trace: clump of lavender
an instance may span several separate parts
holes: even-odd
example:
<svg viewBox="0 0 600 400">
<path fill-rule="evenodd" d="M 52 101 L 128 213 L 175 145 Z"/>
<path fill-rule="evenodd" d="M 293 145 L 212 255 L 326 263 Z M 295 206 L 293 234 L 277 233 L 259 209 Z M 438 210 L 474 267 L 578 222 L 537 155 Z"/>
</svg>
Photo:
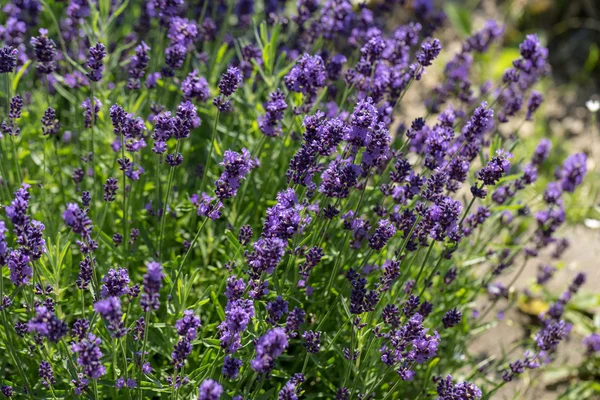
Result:
<svg viewBox="0 0 600 400">
<path fill-rule="evenodd" d="M 1 129 L 0 199 L 5 216 L 0 216 L 0 262 L 12 290 L 0 280 L 0 312 L 8 345 L 5 366 L 15 373 L 0 383 L 4 396 L 156 397 L 162 392 L 208 400 L 276 397 L 291 400 L 304 396 L 342 399 L 383 397 L 388 392 L 405 399 L 436 390 L 439 400 L 489 398 L 498 387 L 550 362 L 571 330 L 568 309 L 588 278 L 580 273 L 540 317 L 541 328 L 523 342 L 524 356 L 498 359 L 493 373 L 471 366 L 471 358 L 450 357 L 448 349 L 465 347 L 474 332 L 491 325 L 479 322 L 501 301 L 512 305 L 513 288 L 493 280 L 540 255 L 553 261 L 539 267 L 535 285 L 525 295 L 543 297 L 569 242 L 557 235 L 568 219 L 573 191 L 594 181 L 584 153 L 569 156 L 544 187 L 538 187 L 552 168 L 551 141 L 542 139 L 531 157 L 523 156 L 516 131 L 505 137 L 497 125 L 521 118 L 526 125 L 542 111 L 544 95 L 534 85 L 549 72 L 547 49 L 535 35 L 528 35 L 519 48 L 519 55 L 496 86 L 478 64 L 482 54 L 492 58 L 505 28 L 492 20 L 464 40 L 458 53 L 450 56 L 431 93 L 424 93 L 427 114 L 406 122 L 398 111 L 408 90 L 425 90 L 418 81 L 445 56 L 438 32 L 446 16 L 429 0 L 373 2 L 358 6 L 351 0 L 250 1 L 227 0 L 186 7 L 183 0 L 132 1 L 136 11 L 108 21 L 120 25 L 98 43 L 88 41 L 89 18 L 111 16 L 110 2 L 101 2 L 96 13 L 85 0 L 74 0 L 64 7 L 32 0 L 16 0 L 2 8 L 6 16 L 0 29 L 0 72 L 7 81 L 7 107 Z M 30 40 L 44 11 L 56 15 L 60 29 L 60 52 L 45 30 Z M 586 337 L 582 349 L 590 358 L 598 353 L 598 336 Z M 395 27 L 389 17 L 398 11 L 415 20 Z M 467 381 L 456 382 L 450 369 L 473 370 Z M 433 360 L 446 377 L 429 378 L 428 368 Z M 28 74 L 25 66 L 35 63 L 38 74 Z M 212 166 L 213 149 L 223 162 Z M 80 111 L 65 106 L 83 100 Z M 36 133 L 53 143 L 33 139 Z M 491 303 L 479 308 L 482 296 Z M 11 87 L 22 93 L 11 98 Z M 100 104 L 110 98 L 110 109 Z"/>
</svg>

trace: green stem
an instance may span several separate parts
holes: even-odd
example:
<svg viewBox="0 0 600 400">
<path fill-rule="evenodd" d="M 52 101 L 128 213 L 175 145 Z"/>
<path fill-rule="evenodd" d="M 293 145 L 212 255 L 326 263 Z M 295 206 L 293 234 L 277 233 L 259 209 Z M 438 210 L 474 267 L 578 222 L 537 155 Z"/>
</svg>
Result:
<svg viewBox="0 0 600 400">
<path fill-rule="evenodd" d="M 208 155 L 206 165 L 204 169 L 203 177 L 200 188 L 200 194 L 204 191 L 205 186 L 208 175 L 212 160 L 212 153 L 214 148 L 214 144 L 216 139 L 216 134 L 220 115 L 220 111 L 217 111 L 211 137 L 211 141 Z"/>
<path fill-rule="evenodd" d="M 180 264 L 172 284 L 169 294 L 170 297 L 173 293 L 174 288 L 175 288 L 180 277 L 185 263 L 188 257 L 197 241 L 202 230 L 204 226 L 208 220 L 208 217 L 205 217 L 189 247 L 184 256 Z"/>
<path fill-rule="evenodd" d="M 164 239 L 164 231 L 166 223 L 167 208 L 168 206 L 170 195 L 176 167 L 172 166 L 170 168 L 168 180 L 167 185 L 167 190 L 163 207 L 163 211 L 162 215 L 160 232 L 158 249 L 157 249 L 159 257 L 163 256 L 162 248 Z M 179 151 L 180 143 L 178 140 L 175 152 L 177 153 Z"/>
<path fill-rule="evenodd" d="M 150 309 L 149 307 L 145 314 L 144 338 L 143 339 L 142 351 L 140 357 L 140 363 L 138 367 L 138 391 L 139 399 L 142 400 L 142 379 L 143 377 L 142 370 L 145 360 L 145 354 L 147 343 L 149 324 L 150 326 Z"/>
<path fill-rule="evenodd" d="M 412 285 L 409 295 L 411 294 L 414 289 L 418 284 L 421 276 L 426 264 L 435 244 L 435 240 L 432 240 L 432 241 L 424 258 L 416 278 L 415 281 L 414 285 Z M 409 270 L 410 268 L 412 266 L 409 266 Z"/>
</svg>

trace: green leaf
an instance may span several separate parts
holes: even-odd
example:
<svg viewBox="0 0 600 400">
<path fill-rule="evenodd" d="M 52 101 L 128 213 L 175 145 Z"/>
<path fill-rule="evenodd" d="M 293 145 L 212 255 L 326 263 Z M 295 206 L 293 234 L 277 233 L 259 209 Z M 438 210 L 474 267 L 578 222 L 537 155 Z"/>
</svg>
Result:
<svg viewBox="0 0 600 400">
<path fill-rule="evenodd" d="M 54 87 L 58 93 L 72 104 L 77 104 L 77 99 L 70 93 L 61 85 L 57 82 L 54 82 Z"/>
<path fill-rule="evenodd" d="M 218 299 L 218 298 L 217 294 L 213 291 L 212 290 L 210 296 L 218 315 L 221 320 L 225 320 L 225 314 L 223 309 Z"/>
<path fill-rule="evenodd" d="M 588 57 L 584 65 L 583 69 L 586 73 L 590 73 L 596 66 L 597 65 L 600 58 L 600 51 L 598 46 L 596 43 L 592 43 L 589 50 Z"/>
<path fill-rule="evenodd" d="M 471 34 L 472 30 L 471 19 L 471 14 L 468 9 L 456 3 L 447 3 L 444 8 L 447 15 L 452 24 L 463 36 L 467 36 Z"/>
<path fill-rule="evenodd" d="M 24 73 L 31 64 L 32 62 L 31 60 L 27 60 L 27 62 L 20 68 L 18 72 L 14 75 L 12 85 L 12 92 L 15 94 L 20 80 Z"/>
</svg>

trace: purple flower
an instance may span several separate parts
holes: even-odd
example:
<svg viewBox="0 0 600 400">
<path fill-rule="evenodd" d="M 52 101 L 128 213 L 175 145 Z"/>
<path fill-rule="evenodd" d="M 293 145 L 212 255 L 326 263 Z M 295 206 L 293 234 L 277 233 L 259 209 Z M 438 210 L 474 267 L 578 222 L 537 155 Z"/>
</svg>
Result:
<svg viewBox="0 0 600 400">
<path fill-rule="evenodd" d="M 266 238 L 278 238 L 286 240 L 290 238 L 295 234 L 302 231 L 303 227 L 310 222 L 310 217 L 302 217 L 301 212 L 304 208 L 299 204 L 297 195 L 294 190 L 291 188 L 278 193 L 277 198 L 277 204 L 266 211 L 266 218 L 263 227 L 263 232 L 262 236 Z"/>
<path fill-rule="evenodd" d="M 308 353 L 315 354 L 320 350 L 321 343 L 320 338 L 322 333 L 318 331 L 314 332 L 311 330 L 304 332 L 302 336 L 304 340 L 304 345 Z"/>
<path fill-rule="evenodd" d="M 540 165 L 547 159 L 549 154 L 552 147 L 552 143 L 549 139 L 543 138 L 538 144 L 533 154 L 531 162 L 535 165 Z"/>
<path fill-rule="evenodd" d="M 56 113 L 53 108 L 49 107 L 45 112 L 41 120 L 42 126 L 42 134 L 45 136 L 53 136 L 57 134 L 60 127 L 60 123 L 56 117 Z"/>
<path fill-rule="evenodd" d="M 78 205 L 74 203 L 67 204 L 67 209 L 63 213 L 62 217 L 66 225 L 72 228 L 73 232 L 79 235 L 84 238 L 90 237 L 93 226 L 92 227 L 92 222 L 88 216 L 86 210 L 82 210 Z"/>
<path fill-rule="evenodd" d="M 142 372 L 145 374 L 151 374 L 153 372 L 153 368 L 151 367 L 150 363 L 146 362 L 148 363 L 144 363 L 144 365 L 142 367 Z"/>
<path fill-rule="evenodd" d="M 181 85 L 181 90 L 183 94 L 184 100 L 196 100 L 202 102 L 207 101 L 210 95 L 208 83 L 204 77 L 200 76 L 198 71 L 195 70 L 188 75 L 183 81 Z"/>
<path fill-rule="evenodd" d="M 200 216 L 204 216 L 208 217 L 213 220 L 218 220 L 221 216 L 221 210 L 224 206 L 220 200 L 216 198 L 212 198 L 205 193 L 202 193 L 202 199 L 197 195 L 192 195 L 192 203 L 197 206 L 198 214 Z"/>
<path fill-rule="evenodd" d="M 219 326 L 221 347 L 229 354 L 235 353 L 241 346 L 241 335 L 246 329 L 255 312 L 253 304 L 250 300 L 242 299 L 235 299 L 228 302 L 225 312 L 226 318 Z"/>
<path fill-rule="evenodd" d="M 574 192 L 577 186 L 581 184 L 587 172 L 586 162 L 588 157 L 583 153 L 578 153 L 570 156 L 566 159 L 562 166 L 557 172 L 557 179 L 559 179 L 563 190 L 567 192 Z"/>
<path fill-rule="evenodd" d="M 47 388 L 54 384 L 55 382 L 54 374 L 50 363 L 46 361 L 42 361 L 39 366 L 38 373 L 43 385 Z"/>
<path fill-rule="evenodd" d="M 96 98 L 94 98 L 94 108 L 92 111 L 92 104 L 89 97 L 85 99 L 81 106 L 84 111 L 84 126 L 87 128 L 91 128 L 92 124 L 96 125 L 95 124 L 98 119 L 98 114 L 102 105 L 102 103 Z"/>
<path fill-rule="evenodd" d="M 256 346 L 256 356 L 251 362 L 251 366 L 254 371 L 261 373 L 268 373 L 273 369 L 276 359 L 283 354 L 288 345 L 288 340 L 284 329 L 280 328 L 274 328 L 258 339 Z"/>
<path fill-rule="evenodd" d="M 600 334 L 596 333 L 592 333 L 584 338 L 583 340 L 583 344 L 586 348 L 586 355 L 588 356 L 592 356 L 598 353 L 600 353 Z"/>
<path fill-rule="evenodd" d="M 285 83 L 289 90 L 307 95 L 312 95 L 316 94 L 317 89 L 325 86 L 327 79 L 327 74 L 323 60 L 319 55 L 311 56 L 308 54 L 304 54 L 297 62 L 296 64 L 284 78 Z"/>
<path fill-rule="evenodd" d="M 287 104 L 285 100 L 285 94 L 278 89 L 274 92 L 270 93 L 269 100 L 265 103 L 264 107 L 266 111 L 265 115 L 258 118 L 259 129 L 267 136 L 270 137 L 280 136 L 281 132 L 281 127 L 280 122 L 283 118 L 284 112 L 287 108 Z"/>
<path fill-rule="evenodd" d="M 380 165 L 388 159 L 389 153 L 389 145 L 391 141 L 391 137 L 384 123 L 380 123 L 374 126 L 372 133 L 369 136 L 367 145 L 362 157 L 362 162 L 365 169 Z"/>
<path fill-rule="evenodd" d="M 550 182 L 546 187 L 543 196 L 545 202 L 549 204 L 555 204 L 560 201 L 562 193 L 562 188 L 560 182 Z"/>
<path fill-rule="evenodd" d="M 10 398 L 13 397 L 14 393 L 13 391 L 13 387 L 8 385 L 2 385 L 1 387 L 0 385 L 0 390 L 2 393 L 6 398 Z"/>
<path fill-rule="evenodd" d="M 46 337 L 50 341 L 56 343 L 68 332 L 67 324 L 63 321 L 59 320 L 53 312 L 45 306 L 38 306 L 35 310 L 35 315 L 27 324 L 27 330 L 30 332 L 35 332 L 42 336 Z"/>
<path fill-rule="evenodd" d="M 19 286 L 28 285 L 33 274 L 33 270 L 29 264 L 30 262 L 30 258 L 20 250 L 12 250 L 8 255 L 6 260 L 10 274 L 10 278 L 14 285 L 18 287 Z"/>
<path fill-rule="evenodd" d="M 462 314 L 458 309 L 454 308 L 448 311 L 447 311 L 443 318 L 442 317 L 442 322 L 445 328 L 449 328 L 453 327 L 459 323 L 462 319 Z"/>
<path fill-rule="evenodd" d="M 7 256 L 9 252 L 9 250 L 6 239 L 6 234 L 7 230 L 4 222 L 0 220 L 0 266 L 2 266 L 6 265 L 7 260 Z"/>
<path fill-rule="evenodd" d="M 521 43 L 519 47 L 521 58 L 513 62 L 515 68 L 527 74 L 534 74 L 543 72 L 546 66 L 546 59 L 548 55 L 548 50 L 542 46 L 536 34 L 531 35 L 527 35 L 525 40 Z"/>
<path fill-rule="evenodd" d="M 527 105 L 527 112 L 526 119 L 528 120 L 532 120 L 532 117 L 536 110 L 539 108 L 543 101 L 543 97 L 542 94 L 536 91 L 532 91 L 529 99 Z"/>
<path fill-rule="evenodd" d="M 280 295 L 275 300 L 266 304 L 266 308 L 268 315 L 266 319 L 267 322 L 275 326 L 283 316 L 288 313 L 288 302 L 284 300 Z"/>
<path fill-rule="evenodd" d="M 85 319 L 78 319 L 73 323 L 73 327 L 71 331 L 71 336 L 72 334 L 73 339 L 80 341 L 87 335 L 89 328 L 89 321 Z"/>
<path fill-rule="evenodd" d="M 447 375 L 446 379 L 440 379 L 436 389 L 439 397 L 436 400 L 473 400 L 480 399 L 482 395 L 481 390 L 475 385 L 467 381 L 460 382 L 456 384 L 453 384 L 451 375 Z"/>
<path fill-rule="evenodd" d="M 360 100 L 355 107 L 349 121 L 350 125 L 345 134 L 344 139 L 355 146 L 360 147 L 367 145 L 370 134 L 376 125 L 377 119 L 377 110 L 373 103 L 373 99 L 369 97 L 364 100 Z"/>
<path fill-rule="evenodd" d="M 235 197 L 242 181 L 245 177 L 256 164 L 251 158 L 250 154 L 244 147 L 240 153 L 229 150 L 226 150 L 221 165 L 226 169 L 215 183 L 216 186 L 215 193 L 220 200 L 224 200 L 230 198 Z"/>
<path fill-rule="evenodd" d="M 130 58 L 128 70 L 129 78 L 127 82 L 127 88 L 131 90 L 136 90 L 140 88 L 141 84 L 141 79 L 143 79 L 146 70 L 148 66 L 150 59 L 148 52 L 152 49 L 143 41 L 135 48 L 135 54 Z"/>
<path fill-rule="evenodd" d="M 97 44 L 89 49 L 89 55 L 87 65 L 90 70 L 86 76 L 92 81 L 97 82 L 102 79 L 102 74 L 104 67 L 102 60 L 106 55 L 105 46 L 101 43 L 95 43 Z"/>
<path fill-rule="evenodd" d="M 249 243 L 253 235 L 253 231 L 251 226 L 249 225 L 245 225 L 240 228 L 240 229 L 238 237 L 238 240 L 241 245 L 244 246 Z"/>
<path fill-rule="evenodd" d="M 184 101 L 178 105 L 175 117 L 173 120 L 173 128 L 172 135 L 175 139 L 180 140 L 188 137 L 192 129 L 200 125 L 200 121 L 197 115 L 196 107 L 189 101 Z"/>
<path fill-rule="evenodd" d="M 168 46 L 165 50 L 165 59 L 166 67 L 163 67 L 162 71 L 162 75 L 166 77 L 170 77 L 174 76 L 174 70 L 180 69 L 183 65 L 187 54 L 187 48 L 183 45 L 179 43 L 175 43 Z"/>
<path fill-rule="evenodd" d="M 115 338 L 123 337 L 127 333 L 127 329 L 123 326 L 120 298 L 112 296 L 102 300 L 97 301 L 94 305 L 94 310 L 105 319 L 108 329 Z"/>
<path fill-rule="evenodd" d="M 392 223 L 388 219 L 378 221 L 378 225 L 373 234 L 369 239 L 369 246 L 373 249 L 378 251 L 382 249 L 386 244 L 396 233 L 396 229 Z"/>
<path fill-rule="evenodd" d="M 552 321 L 548 323 L 536 334 L 535 339 L 540 350 L 547 351 L 555 349 L 559 342 L 567 336 L 571 329 L 571 326 L 567 324 L 562 320 L 560 321 Z"/>
<path fill-rule="evenodd" d="M 548 282 L 553 276 L 556 271 L 556 268 L 550 265 L 540 265 L 538 268 L 538 272 L 536 276 L 537 280 L 537 284 L 542 285 Z"/>
<path fill-rule="evenodd" d="M 419 307 L 420 303 L 420 296 L 410 295 L 406 302 L 405 303 L 402 309 L 402 313 L 407 317 L 409 318 L 413 316 L 416 312 Z"/>
<path fill-rule="evenodd" d="M 114 296 L 120 297 L 128 293 L 128 285 L 130 281 L 127 270 L 123 268 L 118 268 L 117 270 L 113 269 L 109 270 L 102 280 L 103 284 L 101 290 L 101 294 L 102 298 L 106 298 Z"/>
<path fill-rule="evenodd" d="M 147 312 L 151 309 L 157 310 L 160 306 L 159 292 L 162 286 L 162 280 L 164 276 L 162 265 L 157 262 L 153 261 L 147 264 L 147 271 L 143 278 L 144 292 L 142 295 L 141 302 L 142 309 Z"/>
<path fill-rule="evenodd" d="M 202 382 L 199 388 L 198 400 L 219 400 L 223 391 L 222 386 L 217 382 L 211 379 L 207 379 Z"/>
<path fill-rule="evenodd" d="M 438 39 L 434 38 L 427 38 L 422 44 L 419 52 L 416 57 L 418 62 L 424 67 L 431 65 L 433 61 L 440 53 L 442 49 L 441 43 Z"/>
<path fill-rule="evenodd" d="M 18 50 L 10 46 L 5 46 L 0 49 L 0 74 L 3 74 L 13 72 L 17 64 L 17 58 Z"/>
<path fill-rule="evenodd" d="M 192 346 L 190 342 L 186 337 L 182 337 L 177 343 L 174 347 L 174 349 L 171 355 L 173 363 L 175 369 L 182 369 L 185 364 L 185 360 L 188 358 L 192 351 Z"/>
<path fill-rule="evenodd" d="M 34 54 L 37 61 L 36 69 L 39 73 L 47 75 L 55 71 L 56 67 L 56 46 L 55 42 L 47 37 L 48 30 L 44 29 L 39 29 L 40 36 L 32 38 L 30 42 L 34 50 Z"/>
<path fill-rule="evenodd" d="M 172 44 L 178 44 L 188 49 L 192 47 L 195 41 L 198 36 L 198 26 L 194 22 L 190 22 L 188 19 L 175 16 L 169 20 L 170 25 L 169 26 L 168 37 Z"/>
<path fill-rule="evenodd" d="M 98 379 L 106 373 L 106 368 L 101 364 L 102 353 L 99 346 L 102 342 L 101 339 L 90 333 L 87 338 L 83 338 L 80 342 L 74 342 L 71 346 L 72 351 L 77 354 L 77 364 L 83 368 L 84 374 L 93 379 Z"/>
<path fill-rule="evenodd" d="M 290 313 L 286 321 L 285 330 L 289 337 L 293 338 L 297 337 L 297 332 L 300 328 L 300 326 L 304 323 L 305 319 L 305 312 L 300 308 L 296 307 Z"/>
<path fill-rule="evenodd" d="M 224 363 L 222 369 L 222 373 L 224 377 L 229 379 L 233 379 L 237 378 L 242 362 L 240 359 L 236 359 L 228 355 L 224 359 Z"/>
<path fill-rule="evenodd" d="M 106 180 L 106 182 L 103 186 L 104 190 L 104 201 L 109 202 L 113 202 L 115 199 L 116 193 L 118 189 L 118 180 L 115 178 L 111 177 Z"/>
<path fill-rule="evenodd" d="M 2 133 L 6 134 L 10 136 L 17 136 L 20 132 L 20 128 L 16 125 L 16 120 L 20 118 L 23 106 L 23 99 L 17 94 L 11 99 L 9 109 L 9 121 L 7 124 L 4 120 L 0 126 L 0 140 L 2 137 Z"/>
<path fill-rule="evenodd" d="M 476 51 L 474 52 L 485 53 L 493 41 L 501 37 L 504 33 L 505 28 L 503 25 L 499 25 L 495 20 L 488 20 L 482 30 L 477 32 L 466 39 L 463 45 L 463 52 Z"/>
<path fill-rule="evenodd" d="M 503 150 L 498 150 L 495 156 L 490 159 L 485 167 L 484 167 L 477 173 L 477 177 L 486 185 L 493 185 L 497 184 L 499 180 L 509 172 L 510 168 L 510 162 L 509 160 L 513 155 Z"/>
<path fill-rule="evenodd" d="M 278 395 L 278 400 L 298 400 L 298 395 L 301 391 L 300 386 L 305 380 L 305 375 L 299 373 L 292 376 L 279 392 Z"/>
<path fill-rule="evenodd" d="M 228 97 L 232 95 L 242 83 L 242 75 L 239 69 L 235 67 L 228 67 L 227 71 L 223 74 L 219 83 L 219 87 L 221 95 Z"/>
<path fill-rule="evenodd" d="M 184 316 L 175 323 L 175 328 L 180 336 L 186 337 L 189 341 L 196 339 L 197 335 L 197 329 L 200 328 L 201 324 L 200 318 L 194 315 L 193 310 L 184 310 Z"/>
</svg>

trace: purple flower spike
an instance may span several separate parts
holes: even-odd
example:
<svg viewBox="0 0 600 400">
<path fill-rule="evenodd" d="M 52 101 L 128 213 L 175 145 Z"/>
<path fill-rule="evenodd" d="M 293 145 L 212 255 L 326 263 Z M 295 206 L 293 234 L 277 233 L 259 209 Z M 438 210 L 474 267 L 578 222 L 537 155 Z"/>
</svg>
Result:
<svg viewBox="0 0 600 400">
<path fill-rule="evenodd" d="M 102 60 L 106 55 L 105 46 L 101 43 L 95 43 L 97 44 L 89 49 L 89 55 L 87 65 L 90 70 L 87 74 L 87 77 L 92 81 L 97 82 L 101 80 L 104 67 Z"/>
<path fill-rule="evenodd" d="M 77 354 L 77 364 L 83 368 L 84 374 L 93 379 L 98 379 L 106 373 L 106 368 L 101 364 L 102 353 L 99 346 L 102 342 L 101 339 L 90 333 L 87 338 L 83 338 L 80 342 L 74 342 L 71 346 L 72 351 Z"/>
<path fill-rule="evenodd" d="M 47 75 L 50 74 L 56 70 L 56 46 L 55 42 L 47 37 L 48 30 L 44 29 L 39 29 L 40 36 L 32 38 L 30 42 L 34 50 L 34 54 L 37 61 L 36 70 L 41 74 Z"/>
<path fill-rule="evenodd" d="M 147 264 L 147 271 L 143 278 L 144 292 L 141 298 L 141 305 L 143 310 L 147 312 L 151 309 L 157 310 L 160 306 L 159 292 L 162 286 L 162 282 L 164 275 L 162 265 L 154 261 Z"/>
<path fill-rule="evenodd" d="M 587 158 L 584 153 L 578 153 L 568 157 L 566 161 L 563 164 L 561 169 L 557 173 L 557 177 L 560 181 L 563 190 L 571 193 L 575 191 L 576 187 L 582 183 L 587 171 L 587 165 L 586 167 Z"/>
<path fill-rule="evenodd" d="M 497 184 L 499 180 L 509 172 L 510 166 L 510 162 L 509 160 L 513 155 L 503 150 L 498 150 L 495 156 L 491 158 L 485 167 L 484 167 L 478 172 L 477 177 L 486 185 L 493 185 Z"/>
<path fill-rule="evenodd" d="M 297 63 L 284 78 L 285 83 L 289 90 L 307 95 L 312 95 L 316 94 L 317 89 L 325 86 L 327 79 L 327 74 L 323 60 L 320 56 L 311 56 L 308 54 L 304 54 L 298 61 Z"/>
<path fill-rule="evenodd" d="M 229 150 L 225 151 L 223 162 L 219 165 L 224 166 L 225 170 L 219 179 L 215 183 L 216 187 L 215 192 L 216 196 L 221 200 L 236 197 L 237 191 L 241 184 L 241 180 L 245 178 L 245 177 L 256 164 L 251 158 L 250 154 L 244 147 L 240 153 Z"/>
<path fill-rule="evenodd" d="M 251 365 L 252 369 L 260 373 L 268 373 L 273 369 L 276 359 L 283 354 L 288 345 L 288 340 L 284 329 L 280 328 L 274 328 L 258 339 L 256 346 L 256 357 L 252 360 Z"/>
<path fill-rule="evenodd" d="M 10 46 L 7 46 L 0 48 L 0 74 L 3 74 L 13 72 L 17 64 L 17 58 L 18 50 L 13 48 Z"/>
<path fill-rule="evenodd" d="M 241 73 L 239 69 L 235 67 L 229 67 L 222 77 L 219 83 L 219 88 L 222 95 L 226 97 L 231 96 L 235 92 L 242 82 L 242 77 Z"/>
<path fill-rule="evenodd" d="M 211 379 L 207 379 L 202 382 L 199 388 L 198 400 L 219 400 L 223 391 L 222 386 L 217 382 Z"/>
</svg>

